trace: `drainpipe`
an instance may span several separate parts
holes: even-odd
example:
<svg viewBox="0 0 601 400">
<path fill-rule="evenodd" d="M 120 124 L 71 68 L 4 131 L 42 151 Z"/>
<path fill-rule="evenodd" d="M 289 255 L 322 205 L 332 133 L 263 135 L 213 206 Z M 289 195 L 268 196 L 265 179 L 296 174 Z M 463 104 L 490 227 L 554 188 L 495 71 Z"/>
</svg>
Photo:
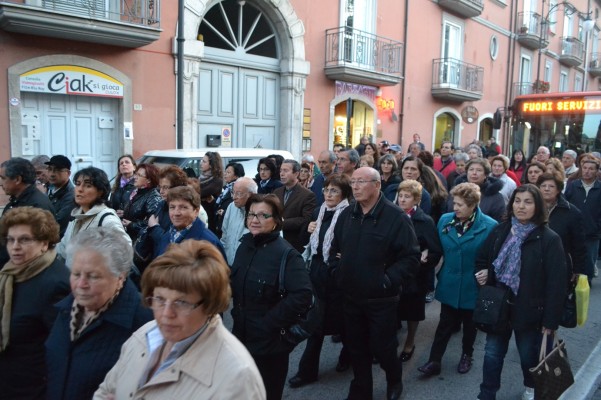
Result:
<svg viewBox="0 0 601 400">
<path fill-rule="evenodd" d="M 403 57 L 403 61 L 402 66 L 403 76 L 401 82 L 401 86 L 400 95 L 401 103 L 399 117 L 399 144 L 402 148 L 402 139 L 404 116 L 404 105 L 405 79 L 406 57 L 408 27 L 409 4 L 409 0 L 405 0 L 405 5 L 404 28 L 404 36 Z"/>
<path fill-rule="evenodd" d="M 507 65 L 506 82 L 505 103 L 503 105 L 504 111 L 505 109 L 504 116 L 507 112 L 507 108 L 510 104 L 511 99 L 513 95 L 513 82 L 515 63 L 515 42 L 516 40 L 514 35 L 515 29 L 514 25 L 516 20 L 517 7 L 515 7 L 515 2 L 511 2 L 510 20 L 509 27 L 510 31 L 509 38 L 508 54 Z M 505 153 L 509 148 L 510 143 L 508 142 L 511 135 L 508 131 L 508 124 L 502 124 L 503 136 L 502 142 Z"/>
<path fill-rule="evenodd" d="M 176 130 L 177 128 L 176 141 L 176 148 L 181 149 L 183 148 L 183 136 L 184 138 L 183 130 L 184 114 L 183 110 L 184 94 L 184 24 L 184 0 L 178 0 L 178 19 L 177 42 L 177 77 L 176 86 L 177 98 L 176 102 L 177 112 Z"/>
</svg>

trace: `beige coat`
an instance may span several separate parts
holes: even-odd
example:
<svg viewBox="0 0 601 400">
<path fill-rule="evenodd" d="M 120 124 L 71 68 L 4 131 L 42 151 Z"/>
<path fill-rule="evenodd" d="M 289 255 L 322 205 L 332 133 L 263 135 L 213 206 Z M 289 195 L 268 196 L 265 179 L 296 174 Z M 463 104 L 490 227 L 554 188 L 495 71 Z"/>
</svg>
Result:
<svg viewBox="0 0 601 400">
<path fill-rule="evenodd" d="M 246 349 L 223 325 L 221 318 L 217 315 L 213 318 L 206 330 L 174 364 L 154 377 L 138 390 L 137 386 L 149 360 L 146 333 L 156 326 L 156 321 L 149 322 L 134 333 L 123 346 L 120 357 L 116 365 L 111 369 L 94 395 L 94 400 L 104 399 L 127 400 L 133 399 L 158 400 L 226 399 L 265 400 L 266 394 L 262 379 L 252 358 Z"/>
</svg>

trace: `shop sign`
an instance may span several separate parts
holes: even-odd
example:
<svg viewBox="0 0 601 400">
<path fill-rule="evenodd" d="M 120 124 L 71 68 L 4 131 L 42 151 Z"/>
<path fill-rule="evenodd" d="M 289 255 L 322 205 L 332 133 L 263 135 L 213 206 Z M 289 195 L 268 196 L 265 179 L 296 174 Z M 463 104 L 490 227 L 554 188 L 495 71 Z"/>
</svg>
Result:
<svg viewBox="0 0 601 400">
<path fill-rule="evenodd" d="M 372 86 L 363 85 L 346 82 L 339 81 L 335 81 L 335 88 L 337 97 L 349 95 L 360 95 L 364 96 L 368 98 L 373 102 L 375 101 L 376 97 L 377 88 Z"/>
<path fill-rule="evenodd" d="M 38 68 L 27 72 L 20 76 L 20 90 L 26 92 L 49 93 L 72 95 L 123 98 L 124 86 L 121 82 L 110 76 L 99 71 L 83 67 L 70 65 L 57 65 L 53 66 Z"/>
</svg>

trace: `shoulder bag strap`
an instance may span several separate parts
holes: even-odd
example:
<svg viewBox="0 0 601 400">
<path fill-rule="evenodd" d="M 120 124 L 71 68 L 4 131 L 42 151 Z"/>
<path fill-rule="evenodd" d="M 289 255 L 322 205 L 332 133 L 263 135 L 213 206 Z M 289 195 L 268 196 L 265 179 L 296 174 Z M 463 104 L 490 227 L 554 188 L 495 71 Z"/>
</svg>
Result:
<svg viewBox="0 0 601 400">
<path fill-rule="evenodd" d="M 288 248 L 284 250 L 280 265 L 279 274 L 279 281 L 278 292 L 282 298 L 286 295 L 286 290 L 284 285 L 285 273 L 284 275 L 288 256 L 292 250 L 292 248 Z"/>
<path fill-rule="evenodd" d="M 98 224 L 98 227 L 101 227 L 104 219 L 109 215 L 112 214 L 110 211 L 105 213 L 100 217 Z"/>
</svg>

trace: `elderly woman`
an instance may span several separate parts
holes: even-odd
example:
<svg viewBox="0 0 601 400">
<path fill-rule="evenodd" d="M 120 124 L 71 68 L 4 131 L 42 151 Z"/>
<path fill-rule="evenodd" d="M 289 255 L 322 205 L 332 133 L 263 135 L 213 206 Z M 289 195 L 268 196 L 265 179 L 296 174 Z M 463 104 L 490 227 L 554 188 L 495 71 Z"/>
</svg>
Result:
<svg viewBox="0 0 601 400">
<path fill-rule="evenodd" d="M 258 175 L 255 179 L 258 185 L 258 194 L 268 194 L 274 192 L 272 191 L 283 185 L 279 179 L 279 174 L 275 162 L 270 158 L 265 157 L 259 160 L 257 168 Z"/>
<path fill-rule="evenodd" d="M 539 176 L 543 174 L 546 170 L 545 165 L 537 161 L 533 161 L 529 164 L 528 164 L 522 176 L 523 183 L 529 183 L 535 185 L 537 181 Z"/>
<path fill-rule="evenodd" d="M 207 242 L 191 240 L 172 247 L 145 270 L 142 280 L 142 292 L 146 302 L 154 314 L 154 320 L 140 328 L 124 345 L 118 361 L 108 374 L 94 395 L 94 399 L 116 399 L 143 398 L 149 400 L 182 399 L 265 400 L 265 390 L 255 364 L 245 348 L 224 326 L 219 314 L 227 309 L 230 301 L 229 270 L 222 256 L 216 248 Z"/>
<path fill-rule="evenodd" d="M 110 207 L 114 209 L 120 217 L 122 217 L 124 208 L 129 201 L 129 197 L 134 188 L 134 174 L 136 167 L 136 163 L 132 155 L 127 154 L 118 158 L 118 172 L 110 196 Z"/>
<path fill-rule="evenodd" d="M 510 178 L 509 178 L 506 172 L 509 166 L 509 163 L 504 156 L 499 155 L 492 158 L 491 163 L 491 171 L 490 176 L 491 176 L 503 182 L 503 186 L 500 191 L 500 192 L 503 197 L 505 205 L 507 204 L 513 192 L 517 186 L 515 182 Z"/>
<path fill-rule="evenodd" d="M 72 261 L 70 281 L 72 293 L 56 305 L 59 313 L 46 343 L 46 348 L 48 371 L 48 384 L 47 399 L 90 399 L 107 373 L 118 360 L 122 345 L 139 327 L 152 319 L 152 315 L 141 303 L 141 299 L 134 284 L 127 278 L 131 267 L 132 251 L 130 244 L 116 231 L 104 227 L 79 233 L 69 244 L 67 250 Z"/>
<path fill-rule="evenodd" d="M 201 201 L 202 207 L 206 210 L 208 217 L 208 227 L 212 232 L 216 232 L 216 200 L 220 195 L 223 189 L 224 183 L 224 174 L 222 158 L 218 152 L 206 152 L 201 161 L 199 181 L 202 195 Z"/>
<path fill-rule="evenodd" d="M 471 369 L 472 363 L 473 347 L 477 332 L 472 317 L 476 302 L 478 288 L 473 274 L 475 261 L 478 250 L 492 229 L 496 226 L 496 222 L 481 211 L 478 205 L 481 198 L 480 188 L 475 183 L 462 183 L 454 187 L 451 192 L 454 212 L 443 215 L 439 222 L 437 227 L 443 251 L 444 261 L 438 275 L 438 283 L 435 296 L 441 303 L 440 319 L 435 334 L 428 362 L 417 369 L 426 377 L 441 374 L 441 361 L 452 333 L 458 324 L 463 323 L 462 355 L 456 370 L 461 374 L 465 374 Z"/>
<path fill-rule="evenodd" d="M 263 195 L 252 195 L 246 203 L 246 226 L 250 231 L 242 237 L 232 268 L 231 283 L 233 295 L 233 332 L 248 349 L 255 361 L 265 384 L 268 400 L 276 400 L 281 399 L 288 369 L 289 354 L 295 346 L 286 339 L 290 327 L 296 323 L 299 315 L 305 313 L 311 304 L 312 292 L 310 280 L 302 258 L 298 252 L 281 236 L 283 208 L 275 194 Z M 279 287 L 280 271 L 283 262 L 285 274 L 281 278 L 284 287 Z M 286 295 L 281 297 L 280 291 L 285 291 Z"/>
<path fill-rule="evenodd" d="M 374 159 L 375 158 L 371 155 L 366 154 L 360 157 L 359 167 L 371 167 L 373 168 L 375 163 Z"/>
<path fill-rule="evenodd" d="M 138 236 L 147 226 L 149 217 L 156 213 L 160 207 L 161 197 L 158 190 L 159 182 L 159 170 L 155 165 L 143 163 L 138 166 L 134 175 L 134 189 L 131 193 L 123 214 L 122 223 L 134 243 Z"/>
<path fill-rule="evenodd" d="M 522 399 L 534 399 L 534 382 L 529 369 L 538 364 L 542 333 L 553 334 L 557 329 L 561 317 L 566 288 L 566 265 L 564 252 L 560 237 L 546 226 L 547 213 L 543 197 L 539 189 L 533 185 L 527 184 L 515 189 L 507 208 L 508 220 L 495 228 L 480 248 L 476 262 L 476 279 L 480 285 L 490 285 L 505 288 L 509 294 L 510 320 L 510 327 L 502 333 L 487 333 L 483 370 L 483 377 L 478 398 L 482 400 L 494 400 L 501 385 L 501 376 L 504 359 L 512 333 L 514 333 L 522 370 L 525 389 Z"/>
<path fill-rule="evenodd" d="M 70 267 L 71 263 L 67 255 L 67 244 L 79 233 L 91 229 L 96 229 L 101 226 L 110 228 L 116 231 L 131 245 L 131 239 L 125 231 L 121 221 L 114 210 L 105 205 L 110 191 L 110 186 L 108 178 L 106 174 L 103 170 L 93 167 L 89 167 L 78 171 L 74 176 L 75 194 L 75 202 L 77 206 L 71 213 L 72 220 L 68 224 L 65 234 L 57 247 L 58 254 L 66 260 L 66 265 Z"/>
<path fill-rule="evenodd" d="M 482 148 L 478 145 L 474 143 L 470 143 L 466 148 L 466 153 L 468 154 L 469 160 L 470 160 L 478 158 L 482 158 L 483 154 L 482 153 Z"/>
<path fill-rule="evenodd" d="M 49 333 L 56 315 L 56 310 L 53 305 L 69 293 L 69 271 L 58 257 L 54 248 L 59 239 L 59 226 L 50 212 L 29 206 L 15 208 L 6 212 L 0 222 L 0 239 L 7 248 L 10 259 L 0 271 L 0 397 L 7 399 L 44 399 L 46 390 L 46 372 L 44 342 Z"/>
<path fill-rule="evenodd" d="M 342 305 L 343 301 L 343 295 L 337 288 L 326 262 L 328 258 L 335 225 L 341 212 L 349 206 L 349 201 L 352 197 L 352 189 L 350 185 L 350 178 L 346 175 L 333 174 L 326 178 L 323 191 L 325 200 L 321 207 L 317 210 L 317 218 L 309 224 L 308 230 L 311 234 L 309 245 L 311 256 L 310 275 L 318 305 L 320 319 L 318 329 L 309 338 L 299 364 L 298 372 L 289 381 L 290 387 L 295 388 L 300 387 L 317 380 L 319 369 L 319 360 L 325 334 L 340 334 L 344 338 L 344 326 Z M 347 350 L 343 347 L 335 371 L 342 372 L 351 367 Z"/>
<path fill-rule="evenodd" d="M 159 174 L 159 193 L 162 199 L 155 214 L 148 219 L 156 218 L 155 223 L 158 222 L 163 229 L 164 230 L 168 230 L 171 225 L 171 222 L 169 218 L 169 212 L 167 198 L 170 190 L 176 187 L 187 186 L 188 182 L 188 178 L 183 169 L 177 166 L 171 165 L 161 170 Z"/>
<path fill-rule="evenodd" d="M 308 189 L 312 187 L 314 181 L 311 164 L 303 162 L 300 167 L 299 178 L 299 184 L 304 187 Z"/>
<path fill-rule="evenodd" d="M 564 166 L 560 160 L 554 157 L 550 157 L 545 163 L 545 172 L 553 174 L 559 174 L 564 181 L 564 183 L 567 179 Z"/>
<path fill-rule="evenodd" d="M 206 240 L 216 246 L 225 255 L 223 248 L 219 240 L 206 226 L 198 217 L 200 208 L 200 196 L 191 186 L 181 186 L 170 189 L 167 195 L 167 201 L 169 212 L 169 216 L 171 223 L 169 229 L 165 230 L 153 219 L 149 221 L 148 233 L 151 237 L 154 244 L 153 259 L 164 253 L 170 244 L 177 243 L 190 239 L 201 240 Z"/>
<path fill-rule="evenodd" d="M 398 315 L 397 322 L 407 321 L 408 332 L 403 349 L 400 356 L 401 361 L 405 362 L 411 359 L 415 349 L 414 341 L 419 322 L 425 320 L 425 308 L 426 298 L 430 285 L 430 272 L 436 267 L 442 256 L 442 249 L 434 220 L 423 211 L 419 206 L 423 189 L 421 183 L 410 179 L 402 181 L 398 188 L 397 204 L 411 219 L 420 246 L 421 256 L 421 267 L 415 280 L 403 288 L 398 308 Z"/>
</svg>

